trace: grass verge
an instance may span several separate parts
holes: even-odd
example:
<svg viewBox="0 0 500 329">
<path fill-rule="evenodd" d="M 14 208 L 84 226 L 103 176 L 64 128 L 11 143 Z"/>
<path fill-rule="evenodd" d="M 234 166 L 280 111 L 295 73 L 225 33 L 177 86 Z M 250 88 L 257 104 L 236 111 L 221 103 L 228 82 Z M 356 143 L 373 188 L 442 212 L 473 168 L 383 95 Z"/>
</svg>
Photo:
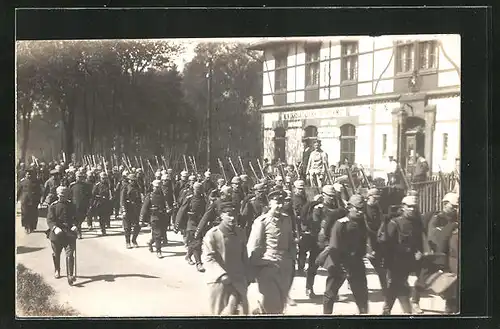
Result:
<svg viewBox="0 0 500 329">
<path fill-rule="evenodd" d="M 55 291 L 52 287 L 45 282 L 41 275 L 33 272 L 21 264 L 17 264 L 17 293 L 16 300 L 17 316 L 74 316 L 78 315 L 77 311 L 69 307 L 58 304 L 54 299 Z"/>
</svg>

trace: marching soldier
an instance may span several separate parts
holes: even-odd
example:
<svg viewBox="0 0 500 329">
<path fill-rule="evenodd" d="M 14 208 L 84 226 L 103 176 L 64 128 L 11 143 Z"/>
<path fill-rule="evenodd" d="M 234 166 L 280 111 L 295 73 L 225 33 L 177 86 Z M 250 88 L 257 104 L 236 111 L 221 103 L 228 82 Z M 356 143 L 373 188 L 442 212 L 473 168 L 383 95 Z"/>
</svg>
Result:
<svg viewBox="0 0 500 329">
<path fill-rule="evenodd" d="M 165 198 L 166 206 L 166 211 L 167 211 L 165 223 L 165 229 L 164 231 L 166 236 L 166 231 L 170 229 L 171 222 L 173 214 L 173 211 L 175 207 L 174 202 L 174 183 L 172 180 L 171 174 L 167 173 L 161 177 L 161 189 Z"/>
<path fill-rule="evenodd" d="M 95 213 L 98 217 L 101 231 L 102 235 L 106 235 L 106 227 L 109 221 L 112 209 L 112 199 L 111 188 L 108 179 L 108 175 L 104 172 L 99 173 L 100 181 L 96 183 L 93 189 L 92 193 L 93 199 L 93 203 L 92 207 L 95 209 Z"/>
<path fill-rule="evenodd" d="M 294 261 L 296 258 L 296 246 L 294 242 L 291 218 L 282 212 L 282 209 L 286 195 L 285 191 L 274 191 L 268 195 L 269 203 L 269 208 L 268 212 L 260 216 L 254 221 L 248 241 L 247 248 L 251 268 L 251 272 L 255 277 L 262 300 L 259 301 L 260 308 L 252 313 L 282 314 L 288 299 L 288 294 L 292 283 L 294 268 Z"/>
<path fill-rule="evenodd" d="M 220 208 L 222 203 L 232 202 L 232 188 L 228 186 L 224 186 L 221 190 L 219 198 L 212 203 L 208 205 L 206 210 L 197 227 L 195 235 L 195 239 L 202 239 L 207 231 L 213 227 L 219 224 L 220 220 Z"/>
<path fill-rule="evenodd" d="M 34 170 L 30 168 L 25 173 L 25 177 L 21 179 L 18 187 L 17 194 L 17 200 L 20 201 L 21 207 L 21 219 L 22 225 L 25 229 L 26 233 L 31 233 L 36 229 L 38 220 L 38 206 L 41 196 L 41 187 L 39 182 L 36 178 Z"/>
<path fill-rule="evenodd" d="M 248 314 L 249 310 L 247 296 L 248 281 L 246 272 L 248 265 L 245 234 L 237 225 L 235 215 L 236 210 L 232 202 L 220 202 L 220 212 L 221 222 L 209 230 L 203 240 L 203 249 L 204 261 L 207 268 L 207 283 L 209 287 L 209 297 L 211 313 L 215 315 L 227 315 L 238 314 L 238 306 L 242 305 L 243 314 Z"/>
<path fill-rule="evenodd" d="M 317 139 L 314 143 L 314 150 L 311 152 L 307 166 L 307 173 L 311 182 L 312 186 L 322 187 L 324 178 L 325 174 L 325 168 L 328 168 L 328 154 L 321 149 L 321 141 Z"/>
<path fill-rule="evenodd" d="M 326 286 L 323 303 L 323 314 L 333 314 L 334 303 L 338 296 L 338 291 L 347 277 L 349 283 L 360 314 L 368 314 L 368 292 L 366 275 L 366 271 L 363 258 L 366 253 L 366 244 L 367 238 L 363 212 L 365 208 L 364 200 L 361 195 L 355 194 L 349 199 L 347 216 L 336 220 L 331 229 L 328 239 L 328 244 L 321 254 L 318 258 L 318 263 L 322 265 L 328 272 L 328 276 L 326 280 Z"/>
<path fill-rule="evenodd" d="M 76 280 L 74 276 L 74 251 L 76 247 L 76 237 L 77 231 L 75 211 L 75 207 L 69 200 L 69 189 L 60 185 L 56 190 L 58 200 L 51 203 L 48 210 L 47 221 L 48 229 L 46 233 L 51 242 L 53 263 L 54 265 L 56 279 L 60 278 L 60 255 L 63 248 L 65 249 L 66 256 L 67 276 L 68 282 L 71 286 Z"/>
<path fill-rule="evenodd" d="M 303 139 L 302 141 L 303 145 L 303 152 L 301 166 L 301 173 L 302 179 L 306 179 L 307 173 L 307 166 L 309 162 L 309 158 L 312 151 L 313 151 L 311 147 L 310 147 L 307 139 Z"/>
<path fill-rule="evenodd" d="M 187 195 L 184 201 L 187 205 L 187 216 L 188 214 L 186 229 L 186 237 L 188 248 L 186 259 L 189 264 L 192 265 L 196 264 L 196 267 L 199 272 L 205 272 L 201 260 L 201 241 L 202 237 L 197 238 L 196 240 L 195 235 L 197 228 L 206 208 L 206 203 L 202 191 L 202 183 L 194 182 L 193 187 L 192 194 Z M 194 255 L 195 263 L 190 259 Z"/>
<path fill-rule="evenodd" d="M 131 241 L 135 248 L 138 248 L 137 239 L 141 228 L 139 224 L 140 207 L 142 206 L 141 197 L 135 174 L 128 174 L 128 182 L 127 186 L 123 188 L 121 198 L 121 209 L 123 221 L 123 225 L 125 233 L 126 246 L 127 250 L 132 248 L 130 243 Z M 130 239 L 132 234 L 132 240 Z"/>
<path fill-rule="evenodd" d="M 150 217 L 146 221 L 150 222 L 151 227 L 152 237 L 148 243 L 149 251 L 153 253 L 153 242 L 155 245 L 156 252 L 158 258 L 162 258 L 161 247 L 161 240 L 164 234 L 167 213 L 166 212 L 166 201 L 161 189 L 161 182 L 157 180 L 152 181 L 153 191 L 146 195 L 142 207 L 140 215 L 140 222 L 144 221 L 143 217 Z"/>
<path fill-rule="evenodd" d="M 279 175 L 278 174 L 275 178 L 275 184 L 273 188 L 273 190 L 284 190 L 284 186 L 283 177 Z"/>
<path fill-rule="evenodd" d="M 178 203 L 180 204 L 181 203 L 180 196 L 181 191 L 188 185 L 188 177 L 189 175 L 187 171 L 182 171 L 180 175 L 180 180 L 177 181 L 174 192 Z"/>
<path fill-rule="evenodd" d="M 226 184 L 225 180 L 223 178 L 219 178 L 217 181 L 217 189 L 220 191 L 222 187 Z"/>
<path fill-rule="evenodd" d="M 367 231 L 367 257 L 374 268 L 378 276 L 382 291 L 385 297 L 387 286 L 387 274 L 384 265 L 384 259 L 386 252 L 382 247 L 378 241 L 378 233 L 383 221 L 385 221 L 379 202 L 380 196 L 380 192 L 377 188 L 373 188 L 368 191 L 366 205 L 364 213 Z"/>
<path fill-rule="evenodd" d="M 211 191 L 212 193 L 212 190 L 216 189 L 216 184 L 212 181 L 211 177 L 211 173 L 208 169 L 204 174 L 205 178 L 203 181 L 203 188 L 204 194 L 208 196 Z"/>
<path fill-rule="evenodd" d="M 402 201 L 402 214 L 399 216 L 390 220 L 387 225 L 387 240 L 388 246 L 386 247 L 389 252 L 386 259 L 388 275 L 388 285 L 386 293 L 386 297 L 383 309 L 383 315 L 389 315 L 391 311 L 396 298 L 398 298 L 402 308 L 405 313 L 412 313 L 412 308 L 410 302 L 410 290 L 407 282 L 409 274 L 415 269 L 416 261 L 419 261 L 422 256 L 423 247 L 422 242 L 423 226 L 418 209 L 418 200 L 417 196 L 405 196 Z"/>
<path fill-rule="evenodd" d="M 309 259 L 306 280 L 306 295 L 311 298 L 315 298 L 316 296 L 313 289 L 318 267 L 316 260 L 318 256 L 327 246 L 331 237 L 330 234 L 335 222 L 346 215 L 346 210 L 339 206 L 336 197 L 336 192 L 333 185 L 325 185 L 322 189 L 322 202 L 314 206 L 312 214 L 312 221 L 308 222 L 306 217 L 306 230 L 309 234 L 305 235 L 302 243 L 304 246 L 301 252 L 305 250 L 309 251 Z M 305 263 L 305 255 L 301 253 L 301 263 Z"/>
<path fill-rule="evenodd" d="M 44 202 L 46 205 L 50 205 L 53 202 L 57 200 L 57 196 L 56 191 L 57 187 L 60 186 L 61 180 L 61 175 L 58 168 L 50 171 L 50 173 L 51 177 L 45 182 L 43 196 Z"/>
<path fill-rule="evenodd" d="M 241 213 L 242 225 L 241 225 L 244 229 L 247 238 L 249 237 L 252 226 L 255 219 L 263 214 L 267 211 L 268 202 L 267 201 L 265 185 L 261 183 L 259 183 L 254 186 L 254 196 L 249 199 L 246 203 L 242 205 Z"/>
<path fill-rule="evenodd" d="M 298 267 L 297 269 L 300 274 L 304 271 L 305 261 L 305 256 L 306 252 L 300 250 L 300 243 L 302 235 L 302 226 L 301 213 L 303 208 L 307 202 L 307 198 L 305 194 L 305 184 L 303 180 L 296 180 L 294 183 L 295 190 L 292 197 L 292 201 L 294 216 L 295 214 L 297 232 L 299 241 L 299 250 L 298 254 L 299 256 L 297 260 L 298 262 Z M 303 255 L 302 261 L 299 260 L 300 255 Z"/>
<path fill-rule="evenodd" d="M 243 196 L 244 197 L 246 197 L 250 192 L 250 188 L 248 179 L 248 175 L 244 174 L 240 175 L 241 184 L 241 188 Z"/>
<path fill-rule="evenodd" d="M 70 188 L 71 196 L 71 200 L 75 207 L 76 215 L 76 225 L 78 229 L 78 238 L 81 239 L 82 238 L 81 225 L 85 219 L 89 208 L 92 196 L 92 191 L 91 187 L 85 180 L 85 173 L 82 171 L 77 171 L 77 180 Z"/>
<path fill-rule="evenodd" d="M 232 200 L 235 205 L 235 208 L 239 210 L 241 209 L 241 202 L 243 201 L 244 197 L 243 191 L 241 187 L 241 180 L 239 176 L 235 176 L 231 181 L 231 185 L 233 192 L 232 196 Z M 237 217 L 238 223 L 239 221 L 239 214 L 238 212 Z"/>
</svg>

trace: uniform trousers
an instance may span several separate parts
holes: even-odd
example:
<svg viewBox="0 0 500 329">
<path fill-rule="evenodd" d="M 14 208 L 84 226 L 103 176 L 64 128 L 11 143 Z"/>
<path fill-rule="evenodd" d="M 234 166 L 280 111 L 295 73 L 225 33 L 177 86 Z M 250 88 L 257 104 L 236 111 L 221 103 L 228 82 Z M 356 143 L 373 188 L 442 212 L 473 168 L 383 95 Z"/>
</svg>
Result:
<svg viewBox="0 0 500 329">
<path fill-rule="evenodd" d="M 38 207 L 37 205 L 25 204 L 21 204 L 21 219 L 22 225 L 23 227 L 34 231 L 36 229 L 38 220 Z"/>
<path fill-rule="evenodd" d="M 98 206 L 96 210 L 96 213 L 98 217 L 100 228 L 104 232 L 106 227 L 109 223 L 110 221 L 110 210 L 111 204 L 103 203 Z"/>
<path fill-rule="evenodd" d="M 131 243 L 131 234 L 132 236 L 132 242 L 137 244 L 137 238 L 140 232 L 141 228 L 139 224 L 139 209 L 131 207 L 125 211 L 126 212 L 123 218 L 123 224 L 125 235 L 126 243 Z"/>
<path fill-rule="evenodd" d="M 412 310 L 410 302 L 410 288 L 408 284 L 408 278 L 414 267 L 413 262 L 406 261 L 402 260 L 397 262 L 389 265 L 387 271 L 387 289 L 385 301 L 383 308 L 384 314 L 390 314 L 396 299 L 396 297 L 399 301 L 404 313 L 412 314 Z"/>
<path fill-rule="evenodd" d="M 208 283 L 209 297 L 209 307 L 212 315 L 234 315 L 238 314 L 238 308 L 241 304 L 241 306 L 245 315 L 249 313 L 249 308 L 247 296 L 239 293 L 235 287 L 231 284 L 224 284 L 220 282 Z"/>
<path fill-rule="evenodd" d="M 383 259 L 381 255 L 379 254 L 375 254 L 375 256 L 371 257 L 368 258 L 374 269 L 377 274 L 384 297 L 385 298 L 387 287 L 387 271 L 383 263 Z"/>
<path fill-rule="evenodd" d="M 83 222 L 85 219 L 86 215 L 86 211 L 81 210 L 77 209 L 76 214 L 76 226 L 78 230 L 78 233 L 81 234 L 81 226 Z"/>
<path fill-rule="evenodd" d="M 187 253 L 186 258 L 191 258 L 191 256 L 194 256 L 195 262 L 196 264 L 200 264 L 202 263 L 201 259 L 202 245 L 202 237 L 197 239 L 196 237 L 195 239 L 195 230 L 190 230 L 186 231 Z"/>
<path fill-rule="evenodd" d="M 75 250 L 76 246 L 76 238 L 69 233 L 62 233 L 62 235 L 55 240 L 51 242 L 52 252 L 52 256 L 55 270 L 60 272 L 60 255 L 63 248 L 65 251 L 67 263 L 67 268 L 69 275 L 73 275 L 74 261 L 74 255 L 73 251 Z"/>
<path fill-rule="evenodd" d="M 161 251 L 161 241 L 163 237 L 164 233 L 163 226 L 161 220 L 158 218 L 154 219 L 151 219 L 151 227 L 152 237 L 149 243 L 150 245 L 155 244 L 155 248 L 157 252 Z"/>
<path fill-rule="evenodd" d="M 310 256 L 307 258 L 308 267 L 306 277 L 306 289 L 313 289 L 316 273 L 317 275 L 318 266 L 315 262 L 318 255 L 319 255 L 320 251 L 319 247 L 317 243 L 317 236 L 312 235 L 308 234 L 304 234 L 299 241 L 298 246 L 298 270 L 301 271 L 304 269 L 306 261 L 307 253 L 308 251 Z"/>
<path fill-rule="evenodd" d="M 338 292 L 346 279 L 347 278 L 360 314 L 368 314 L 368 291 L 366 274 L 366 270 L 364 264 L 363 259 L 353 257 L 342 261 L 342 265 L 337 265 L 331 266 L 327 269 L 328 273 L 326 281 L 326 286 L 324 295 L 323 314 L 332 314 L 334 303 L 338 296 Z"/>
</svg>

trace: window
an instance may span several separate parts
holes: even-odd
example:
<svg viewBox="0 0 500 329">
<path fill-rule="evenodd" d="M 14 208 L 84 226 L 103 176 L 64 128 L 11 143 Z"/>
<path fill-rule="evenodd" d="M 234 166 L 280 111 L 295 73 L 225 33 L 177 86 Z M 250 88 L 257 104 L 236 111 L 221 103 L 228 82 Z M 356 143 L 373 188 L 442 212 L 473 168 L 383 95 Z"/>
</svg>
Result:
<svg viewBox="0 0 500 329">
<path fill-rule="evenodd" d="M 341 81 L 357 81 L 358 65 L 358 42 L 341 42 L 341 64 L 342 68 L 341 77 Z"/>
<path fill-rule="evenodd" d="M 383 134 L 382 137 L 382 156 L 385 157 L 387 153 L 387 134 Z"/>
<path fill-rule="evenodd" d="M 281 54 L 279 55 L 275 55 L 275 91 L 286 90 L 287 80 L 287 55 L 285 54 Z"/>
<path fill-rule="evenodd" d="M 419 42 L 409 41 L 398 42 L 396 47 L 396 73 L 408 73 L 412 72 L 416 69 L 421 70 L 425 70 L 437 68 L 437 45 L 436 41 L 423 41 Z"/>
<path fill-rule="evenodd" d="M 397 47 L 397 73 L 404 73 L 413 72 L 414 68 L 415 55 L 414 48 L 415 46 L 413 42 L 408 43 L 399 43 Z"/>
<path fill-rule="evenodd" d="M 355 126 L 350 124 L 346 124 L 341 127 L 340 146 L 340 159 L 341 163 L 345 163 L 346 158 L 351 166 L 355 160 Z"/>
<path fill-rule="evenodd" d="M 283 127 L 279 127 L 274 130 L 275 135 L 274 138 L 274 156 L 275 160 L 278 160 L 285 161 L 285 151 L 286 131 Z"/>
<path fill-rule="evenodd" d="M 437 46 L 435 41 L 426 41 L 418 43 L 419 51 L 419 69 L 432 69 L 437 67 Z"/>
<path fill-rule="evenodd" d="M 319 60 L 320 56 L 320 49 L 318 45 L 314 47 L 309 47 L 306 51 L 306 53 L 305 80 L 306 78 L 305 85 L 308 86 L 318 86 L 319 84 L 320 65 Z"/>
<path fill-rule="evenodd" d="M 442 159 L 445 160 L 447 159 L 448 153 L 448 135 L 449 134 L 445 133 L 443 135 L 443 154 Z"/>
<path fill-rule="evenodd" d="M 316 126 L 308 126 L 305 128 L 304 135 L 304 141 L 305 139 L 309 147 L 312 147 L 315 140 L 317 140 L 318 132 L 318 130 Z"/>
</svg>

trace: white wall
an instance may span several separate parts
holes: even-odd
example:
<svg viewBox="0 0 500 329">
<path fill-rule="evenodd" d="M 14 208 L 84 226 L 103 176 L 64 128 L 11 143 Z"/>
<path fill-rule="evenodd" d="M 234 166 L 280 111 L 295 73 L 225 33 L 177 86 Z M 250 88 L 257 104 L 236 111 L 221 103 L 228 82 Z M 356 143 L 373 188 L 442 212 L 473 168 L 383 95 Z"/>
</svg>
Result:
<svg viewBox="0 0 500 329">
<path fill-rule="evenodd" d="M 356 138 L 357 136 L 355 147 L 355 162 L 362 165 L 366 168 L 370 168 L 370 163 L 371 133 L 371 129 L 370 125 L 362 125 L 360 126 L 356 126 Z"/>
<path fill-rule="evenodd" d="M 459 121 L 454 122 L 437 122 L 436 127 L 434 132 L 433 155 L 433 165 L 432 172 L 438 172 L 440 167 L 443 172 L 449 172 L 453 171 L 455 162 L 455 158 L 459 153 L 460 142 L 459 129 Z M 443 158 L 443 136 L 444 132 L 448 134 L 448 151 L 446 159 Z"/>
</svg>

